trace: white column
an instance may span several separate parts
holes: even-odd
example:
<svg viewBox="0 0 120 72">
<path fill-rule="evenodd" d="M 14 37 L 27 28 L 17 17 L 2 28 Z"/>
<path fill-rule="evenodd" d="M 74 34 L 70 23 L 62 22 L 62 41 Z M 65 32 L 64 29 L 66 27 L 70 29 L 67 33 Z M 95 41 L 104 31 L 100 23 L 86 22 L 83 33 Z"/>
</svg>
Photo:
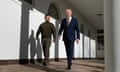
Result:
<svg viewBox="0 0 120 72">
<path fill-rule="evenodd" d="M 113 0 L 112 4 L 113 2 L 113 8 L 112 6 L 113 10 L 113 42 L 114 56 L 114 65 L 115 71 L 113 72 L 120 72 L 120 0 Z"/>
<path fill-rule="evenodd" d="M 113 26 L 112 17 L 112 0 L 104 0 L 104 26 L 105 40 L 105 72 L 116 72 L 114 71 L 114 67 L 113 64 L 114 66 L 113 62 L 114 58 L 113 57 L 113 39 L 112 41 L 113 37 L 113 33 L 112 24 Z"/>
<path fill-rule="evenodd" d="M 104 20 L 105 25 L 104 23 L 105 33 L 105 67 L 106 65 L 105 70 L 105 72 L 120 72 L 120 0 L 105 0 L 104 3 L 104 9 L 105 13 L 104 11 L 105 19 L 104 18 L 105 22 Z"/>
</svg>

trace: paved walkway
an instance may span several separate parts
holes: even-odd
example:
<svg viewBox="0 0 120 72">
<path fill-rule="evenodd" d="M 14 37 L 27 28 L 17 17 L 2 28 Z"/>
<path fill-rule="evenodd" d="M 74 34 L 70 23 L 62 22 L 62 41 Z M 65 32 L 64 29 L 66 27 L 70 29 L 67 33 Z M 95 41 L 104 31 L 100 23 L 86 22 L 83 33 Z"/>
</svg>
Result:
<svg viewBox="0 0 120 72">
<path fill-rule="evenodd" d="M 67 60 L 62 60 L 58 62 L 51 61 L 53 62 L 50 62 L 50 65 L 45 67 L 43 65 L 39 63 L 33 64 L 21 65 L 17 64 L 5 65 L 0 65 L 0 72 L 103 72 L 104 68 L 104 64 L 102 60 L 97 61 L 99 60 L 73 60 L 73 62 L 72 69 L 70 70 L 65 69 L 67 68 L 66 61 Z"/>
</svg>

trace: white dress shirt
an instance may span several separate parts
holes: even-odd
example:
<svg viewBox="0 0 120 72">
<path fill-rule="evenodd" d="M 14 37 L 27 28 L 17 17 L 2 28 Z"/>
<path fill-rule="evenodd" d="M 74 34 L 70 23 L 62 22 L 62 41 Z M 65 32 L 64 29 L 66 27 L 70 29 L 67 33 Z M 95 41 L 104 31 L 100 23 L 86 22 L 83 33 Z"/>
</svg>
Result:
<svg viewBox="0 0 120 72">
<path fill-rule="evenodd" d="M 72 17 L 69 17 L 68 19 L 67 17 L 67 21 L 68 27 L 72 19 Z"/>
</svg>

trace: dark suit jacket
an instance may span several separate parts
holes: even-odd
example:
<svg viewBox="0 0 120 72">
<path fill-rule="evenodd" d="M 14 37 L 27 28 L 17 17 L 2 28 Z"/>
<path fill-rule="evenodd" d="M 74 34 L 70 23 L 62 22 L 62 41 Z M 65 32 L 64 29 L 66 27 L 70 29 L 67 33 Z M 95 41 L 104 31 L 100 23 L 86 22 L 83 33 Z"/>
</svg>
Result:
<svg viewBox="0 0 120 72">
<path fill-rule="evenodd" d="M 69 25 L 70 26 L 67 26 L 67 22 L 66 18 L 62 20 L 59 32 L 59 34 L 60 36 L 63 30 L 63 40 L 69 39 L 70 40 L 75 40 L 76 38 L 77 37 L 77 39 L 80 39 L 80 31 L 78 23 L 78 20 L 72 17 L 72 19 Z M 77 36 L 76 35 L 77 33 Z"/>
</svg>

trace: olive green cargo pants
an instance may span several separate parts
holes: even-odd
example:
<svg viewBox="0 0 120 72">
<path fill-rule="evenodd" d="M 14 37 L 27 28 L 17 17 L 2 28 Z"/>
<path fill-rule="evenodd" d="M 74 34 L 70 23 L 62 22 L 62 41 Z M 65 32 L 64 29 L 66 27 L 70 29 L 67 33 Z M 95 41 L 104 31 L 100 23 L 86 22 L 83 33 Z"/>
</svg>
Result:
<svg viewBox="0 0 120 72">
<path fill-rule="evenodd" d="M 42 44 L 44 56 L 44 64 L 45 62 L 48 66 L 49 62 L 49 50 L 51 43 L 51 38 L 42 38 Z"/>
</svg>

